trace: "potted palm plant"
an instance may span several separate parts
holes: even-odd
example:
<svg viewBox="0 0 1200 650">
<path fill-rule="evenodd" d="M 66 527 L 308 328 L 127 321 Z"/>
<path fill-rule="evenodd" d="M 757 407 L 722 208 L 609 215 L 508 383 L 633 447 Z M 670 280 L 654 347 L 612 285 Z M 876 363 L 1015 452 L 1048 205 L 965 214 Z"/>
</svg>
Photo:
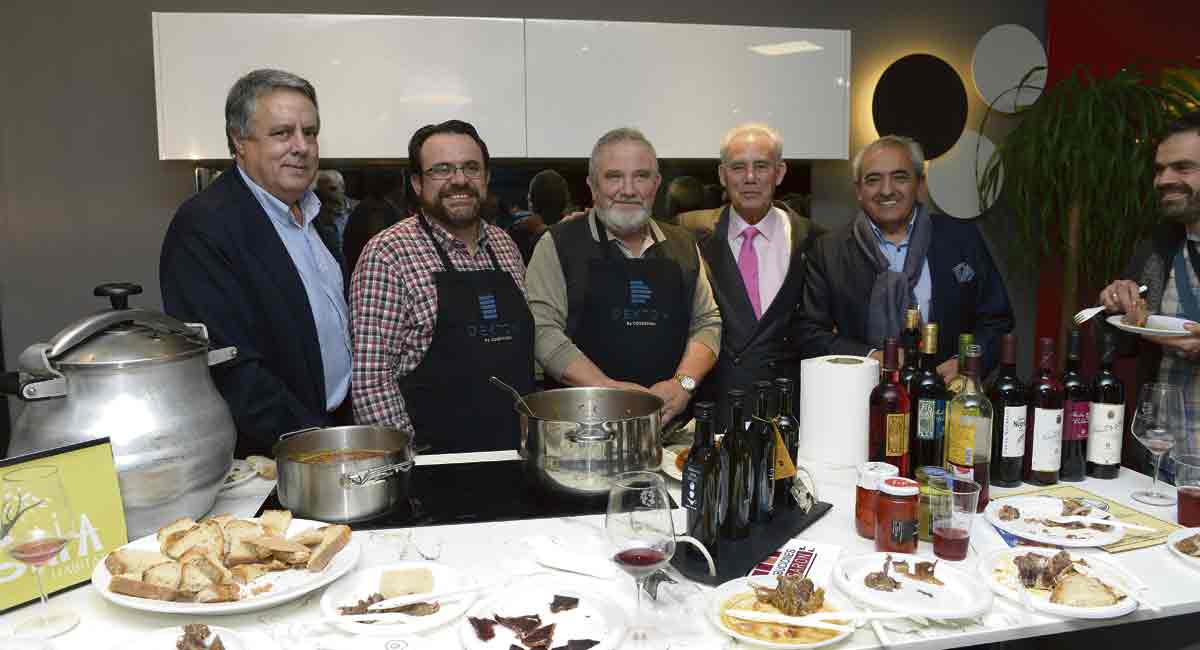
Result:
<svg viewBox="0 0 1200 650">
<path fill-rule="evenodd" d="M 1134 244 L 1157 219 L 1156 198 L 1152 188 L 1153 162 L 1158 139 L 1169 120 L 1200 105 L 1200 71 L 1193 68 L 1172 68 L 1150 73 L 1127 67 L 1108 77 L 1094 77 L 1081 68 L 1047 89 L 1035 103 L 1019 110 L 1020 123 L 1000 142 L 979 178 L 980 197 L 995 197 L 999 191 L 1011 214 L 1011 258 L 1013 267 L 1033 274 L 1041 259 L 1060 255 L 1063 263 L 1063 297 L 1058 318 L 1058 357 L 1061 363 L 1072 314 L 1082 306 L 1080 296 L 1092 295 L 1121 272 Z M 1021 85 L 1037 72 L 1039 68 L 1027 74 Z M 986 126 L 990 108 L 980 128 Z"/>
</svg>

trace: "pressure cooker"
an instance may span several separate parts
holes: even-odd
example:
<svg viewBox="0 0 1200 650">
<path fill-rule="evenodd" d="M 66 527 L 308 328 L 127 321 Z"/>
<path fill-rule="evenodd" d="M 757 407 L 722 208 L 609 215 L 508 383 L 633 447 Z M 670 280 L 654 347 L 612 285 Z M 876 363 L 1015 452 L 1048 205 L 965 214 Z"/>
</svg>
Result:
<svg viewBox="0 0 1200 650">
<path fill-rule="evenodd" d="M 210 510 L 232 462 L 236 433 L 230 410 L 213 384 L 208 367 L 235 358 L 236 348 L 210 350 L 208 332 L 203 324 L 182 322 L 157 311 L 129 308 L 129 297 L 143 292 L 137 284 L 111 283 L 95 287 L 94 295 L 109 299 L 112 308 L 95 312 L 65 327 L 47 342 L 30 345 L 19 357 L 19 372 L 6 374 L 2 389 L 19 397 L 25 405 L 14 425 L 9 455 L 25 454 L 105 437 L 111 440 L 129 537 L 133 540 L 183 516 L 197 518 Z"/>
</svg>

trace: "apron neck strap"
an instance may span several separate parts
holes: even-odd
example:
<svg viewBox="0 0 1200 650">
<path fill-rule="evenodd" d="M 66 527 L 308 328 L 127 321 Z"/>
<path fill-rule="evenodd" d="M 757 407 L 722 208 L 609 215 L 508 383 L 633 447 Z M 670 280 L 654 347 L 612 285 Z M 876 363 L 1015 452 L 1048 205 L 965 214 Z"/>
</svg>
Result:
<svg viewBox="0 0 1200 650">
<path fill-rule="evenodd" d="M 423 213 L 419 213 L 417 217 L 420 221 L 422 227 L 435 249 L 442 262 L 443 266 L 446 271 L 455 272 L 457 271 L 450 258 L 435 236 L 432 227 Z M 500 266 L 498 260 L 489 243 L 485 242 L 484 247 L 489 257 L 494 270 L 500 270 Z M 481 223 L 480 228 L 487 227 Z"/>
</svg>

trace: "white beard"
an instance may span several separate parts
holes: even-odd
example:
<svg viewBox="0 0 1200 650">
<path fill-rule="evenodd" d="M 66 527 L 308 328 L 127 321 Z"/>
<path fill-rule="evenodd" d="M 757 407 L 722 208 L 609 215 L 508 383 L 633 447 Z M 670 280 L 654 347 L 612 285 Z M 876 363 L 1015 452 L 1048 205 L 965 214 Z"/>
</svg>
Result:
<svg viewBox="0 0 1200 650">
<path fill-rule="evenodd" d="M 631 209 L 609 207 L 604 209 L 595 208 L 596 215 L 609 231 L 620 237 L 632 234 L 642 229 L 649 220 L 650 212 L 648 208 L 642 207 Z"/>
</svg>

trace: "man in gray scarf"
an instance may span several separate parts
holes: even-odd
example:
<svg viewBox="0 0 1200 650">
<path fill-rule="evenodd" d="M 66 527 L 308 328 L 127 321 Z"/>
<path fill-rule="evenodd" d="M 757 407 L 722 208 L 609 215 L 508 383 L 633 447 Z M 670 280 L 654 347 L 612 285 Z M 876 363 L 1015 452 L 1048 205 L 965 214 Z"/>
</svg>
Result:
<svg viewBox="0 0 1200 650">
<path fill-rule="evenodd" d="M 918 199 L 924 182 L 924 158 L 920 145 L 906 136 L 886 136 L 866 146 L 854 159 L 853 169 L 859 212 L 848 224 L 819 240 L 811 253 L 796 333 L 807 357 L 828 354 L 878 355 L 885 337 L 898 337 L 907 307 L 919 307 L 923 322 L 939 323 L 938 371 L 947 381 L 956 374 L 955 343 L 960 332 L 972 332 L 983 347 L 986 373 L 996 362 L 999 338 L 1013 328 L 1013 316 L 1004 284 L 978 229 L 973 223 L 930 212 Z"/>
</svg>

